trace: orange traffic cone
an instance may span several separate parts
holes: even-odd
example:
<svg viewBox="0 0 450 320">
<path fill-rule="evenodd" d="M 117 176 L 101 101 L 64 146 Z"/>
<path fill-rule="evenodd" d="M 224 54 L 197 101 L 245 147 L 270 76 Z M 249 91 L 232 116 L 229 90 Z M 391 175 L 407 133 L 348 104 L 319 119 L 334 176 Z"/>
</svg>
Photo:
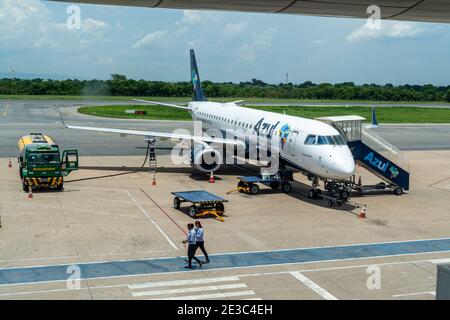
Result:
<svg viewBox="0 0 450 320">
<path fill-rule="evenodd" d="M 212 171 L 210 174 L 209 183 L 215 183 L 215 181 L 214 176 Z"/>
<path fill-rule="evenodd" d="M 152 182 L 152 185 L 155 186 L 156 184 L 156 179 L 154 175 Z"/>
<path fill-rule="evenodd" d="M 360 218 L 366 218 L 366 205 L 364 204 L 362 209 L 359 215 L 357 216 Z"/>
<path fill-rule="evenodd" d="M 33 196 L 32 189 L 33 188 L 29 187 L 28 199 L 33 199 Z"/>
<path fill-rule="evenodd" d="M 12 168 L 12 166 L 11 159 L 9 159 L 8 167 L 11 168 Z"/>
</svg>

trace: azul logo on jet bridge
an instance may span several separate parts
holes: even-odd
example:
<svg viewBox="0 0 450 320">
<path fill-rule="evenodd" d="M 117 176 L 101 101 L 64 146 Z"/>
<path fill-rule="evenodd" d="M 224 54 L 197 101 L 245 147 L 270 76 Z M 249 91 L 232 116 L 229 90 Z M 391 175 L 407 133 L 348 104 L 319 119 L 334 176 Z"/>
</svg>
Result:
<svg viewBox="0 0 450 320">
<path fill-rule="evenodd" d="M 384 172 L 386 172 L 387 168 L 388 168 L 389 162 L 384 162 L 376 157 L 375 157 L 373 152 L 368 153 L 364 159 L 364 160 L 369 162 L 372 166 L 379 169 Z"/>
<path fill-rule="evenodd" d="M 387 162 L 384 162 L 376 157 L 375 157 L 373 152 L 369 152 L 364 159 L 364 161 L 368 161 L 372 166 L 384 172 L 386 172 L 389 166 L 390 162 L 386 161 Z M 396 166 L 392 165 L 390 169 L 391 174 L 390 178 L 394 178 L 399 175 L 399 172 Z"/>
</svg>

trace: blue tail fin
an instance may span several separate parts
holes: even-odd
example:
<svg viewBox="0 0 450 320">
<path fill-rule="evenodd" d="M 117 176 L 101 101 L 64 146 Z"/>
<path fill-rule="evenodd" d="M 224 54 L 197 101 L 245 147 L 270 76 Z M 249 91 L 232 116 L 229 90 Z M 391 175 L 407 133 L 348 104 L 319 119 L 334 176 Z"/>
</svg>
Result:
<svg viewBox="0 0 450 320">
<path fill-rule="evenodd" d="M 376 116 L 375 109 L 376 108 L 372 106 L 372 126 L 377 127 L 378 127 L 378 122 Z"/>
<path fill-rule="evenodd" d="M 202 90 L 201 83 L 197 66 L 194 50 L 190 48 L 190 57 L 191 75 L 191 79 L 193 87 L 194 95 L 193 99 L 195 100 L 193 101 L 206 101 L 206 97 L 204 95 Z"/>
</svg>

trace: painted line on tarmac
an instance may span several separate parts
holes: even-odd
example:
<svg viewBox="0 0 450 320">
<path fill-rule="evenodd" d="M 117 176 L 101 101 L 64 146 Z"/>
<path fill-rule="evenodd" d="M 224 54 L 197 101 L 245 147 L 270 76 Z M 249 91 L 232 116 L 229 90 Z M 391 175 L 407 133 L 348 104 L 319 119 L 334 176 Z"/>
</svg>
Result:
<svg viewBox="0 0 450 320">
<path fill-rule="evenodd" d="M 289 272 L 290 276 L 291 275 L 306 286 L 315 292 L 319 295 L 326 300 L 338 300 L 337 298 L 323 288 L 301 273 L 297 271 L 293 271 L 295 272 Z"/>
<path fill-rule="evenodd" d="M 131 293 L 133 297 L 153 296 L 164 295 L 184 293 L 200 292 L 211 291 L 223 290 L 236 289 L 247 288 L 247 285 L 243 283 L 239 283 L 235 284 L 217 285 L 198 287 L 193 287 L 162 290 L 143 291 L 135 292 Z"/>
<path fill-rule="evenodd" d="M 146 192 L 141 188 L 139 188 L 144 195 L 156 205 L 159 209 L 162 212 L 174 223 L 183 234 L 187 236 L 187 232 L 171 217 L 170 216 L 158 203 L 151 198 L 147 192 Z"/>
<path fill-rule="evenodd" d="M 396 242 L 378 243 L 316 248 L 305 248 L 256 252 L 211 255 L 211 265 L 207 265 L 202 268 L 195 269 L 201 271 L 269 266 L 317 262 L 349 260 L 353 259 L 374 258 L 450 251 L 450 238 L 443 239 L 417 240 Z M 163 274 L 179 272 L 193 272 L 184 268 L 185 263 L 183 257 L 172 257 L 137 260 L 130 260 L 102 262 L 81 263 L 77 264 L 81 271 L 80 279 L 91 279 L 111 277 L 120 277 L 138 275 Z M 50 265 L 38 267 L 12 268 L 6 268 L 0 269 L 0 285 L 5 285 L 59 281 L 66 280 L 70 274 L 66 273 L 70 264 Z"/>
<path fill-rule="evenodd" d="M 162 298 L 164 300 L 195 300 L 214 299 L 218 299 L 234 297 L 242 296 L 255 295 L 255 292 L 251 290 L 250 290 L 245 291 L 229 292 L 221 293 L 209 294 L 201 295 L 185 296 L 181 296 L 166 298 Z M 149 299 L 152 300 L 161 300 L 161 298 L 155 298 L 157 299 Z"/>
<path fill-rule="evenodd" d="M 427 291 L 423 292 L 410 293 L 404 294 L 396 294 L 391 296 L 395 298 L 398 297 L 408 297 L 410 296 L 430 294 L 430 295 L 435 296 L 435 292 L 433 291 Z"/>
<path fill-rule="evenodd" d="M 434 264 L 449 263 L 450 263 L 450 259 L 433 259 L 435 260 L 430 260 L 430 262 L 432 262 Z"/>
<path fill-rule="evenodd" d="M 128 190 L 125 190 L 125 191 L 130 198 L 138 207 L 141 211 L 146 217 L 156 228 L 164 237 L 175 250 L 180 250 L 170 238 L 162 229 L 151 217 L 148 213 L 141 205 L 132 195 Z"/>
<path fill-rule="evenodd" d="M 181 286 L 183 285 L 206 284 L 214 284 L 218 282 L 231 282 L 240 280 L 238 276 L 232 276 L 228 277 L 204 278 L 199 279 L 185 280 L 173 280 L 169 281 L 151 282 L 127 285 L 130 290 L 145 289 L 159 287 Z"/>
</svg>

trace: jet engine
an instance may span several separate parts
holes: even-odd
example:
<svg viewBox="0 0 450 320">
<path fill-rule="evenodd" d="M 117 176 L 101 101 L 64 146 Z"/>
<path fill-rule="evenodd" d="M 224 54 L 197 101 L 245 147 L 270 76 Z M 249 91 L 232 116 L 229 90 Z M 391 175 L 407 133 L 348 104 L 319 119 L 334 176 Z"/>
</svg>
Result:
<svg viewBox="0 0 450 320">
<path fill-rule="evenodd" d="M 223 157 L 219 151 L 208 146 L 196 146 L 191 153 L 191 166 L 197 170 L 203 172 L 213 172 L 219 169 L 223 161 Z"/>
</svg>

